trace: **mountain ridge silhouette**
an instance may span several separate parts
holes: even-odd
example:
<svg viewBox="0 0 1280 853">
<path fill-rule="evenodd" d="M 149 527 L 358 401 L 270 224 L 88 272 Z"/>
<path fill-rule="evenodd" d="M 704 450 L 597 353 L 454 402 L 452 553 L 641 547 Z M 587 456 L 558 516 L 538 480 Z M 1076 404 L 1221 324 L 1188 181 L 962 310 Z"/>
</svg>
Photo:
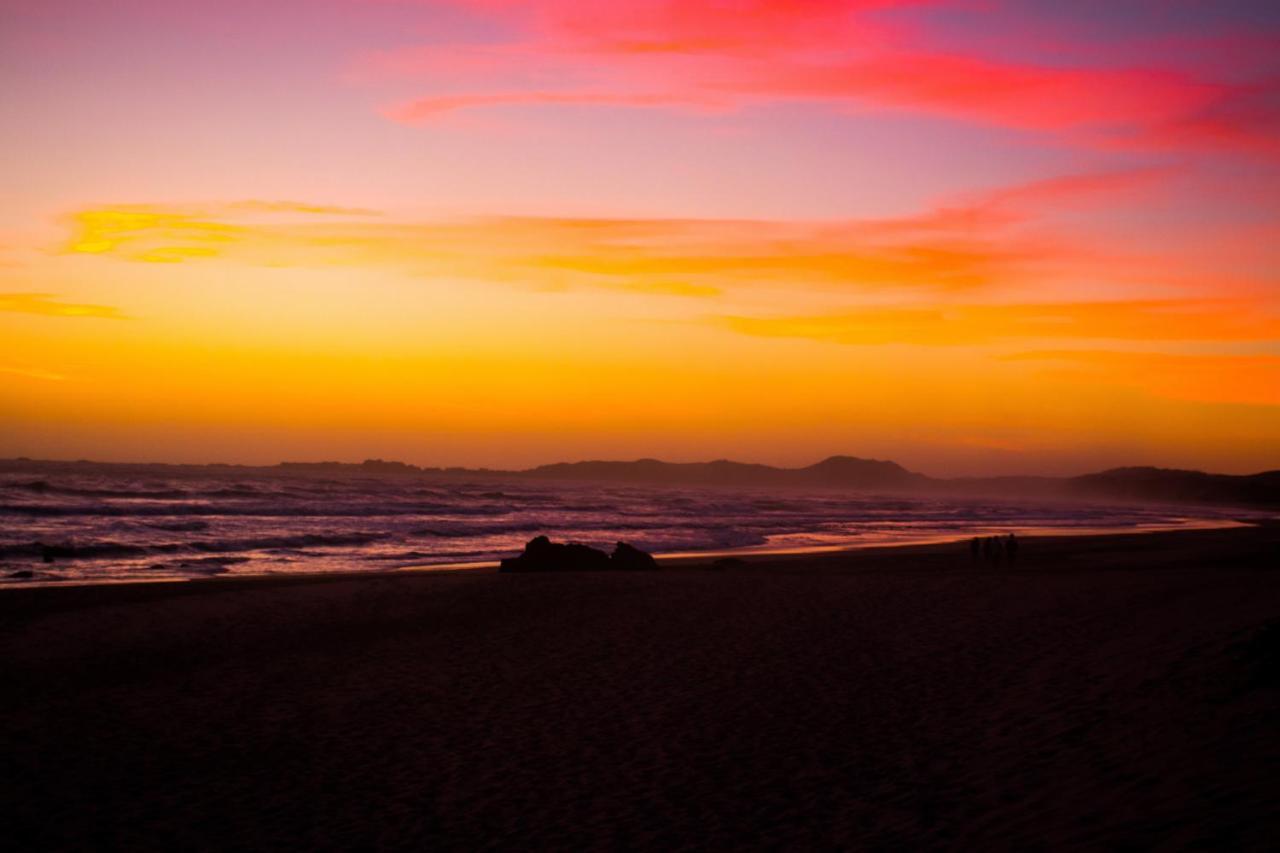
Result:
<svg viewBox="0 0 1280 853">
<path fill-rule="evenodd" d="M 271 466 L 215 464 L 128 463 L 16 459 L 0 459 L 0 472 L 53 473 L 123 473 L 165 476 L 204 475 L 424 476 L 547 481 L 578 481 L 652 485 L 778 488 L 822 488 L 914 494 L 1103 499 L 1130 501 L 1187 502 L 1280 507 L 1280 469 L 1240 475 L 1150 466 L 1123 466 L 1077 476 L 1009 476 L 938 478 L 910 470 L 893 461 L 836 454 L 804 467 L 791 468 L 721 459 L 704 462 L 667 462 L 652 458 L 558 462 L 517 470 L 454 467 L 446 468 L 423 467 L 397 461 L 369 459 L 361 463 L 335 462 L 284 462 Z"/>
</svg>

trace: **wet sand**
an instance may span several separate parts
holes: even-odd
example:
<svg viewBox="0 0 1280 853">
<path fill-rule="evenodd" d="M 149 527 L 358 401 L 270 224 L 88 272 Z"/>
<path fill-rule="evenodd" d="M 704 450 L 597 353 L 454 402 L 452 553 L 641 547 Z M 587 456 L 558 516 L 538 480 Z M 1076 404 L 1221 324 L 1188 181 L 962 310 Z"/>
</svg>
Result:
<svg viewBox="0 0 1280 853">
<path fill-rule="evenodd" d="M 1016 566 L 977 564 L 957 545 L 761 558 L 727 570 L 680 560 L 655 573 L 500 575 L 488 571 L 7 590 L 0 594 L 0 755 L 0 828 L 15 849 L 193 850 L 384 847 L 444 849 L 932 848 L 1034 850 L 1066 847 L 1272 849 L 1280 831 L 1274 805 L 1280 792 L 1280 683 L 1247 648 L 1266 622 L 1280 617 L 1280 526 L 1131 536 L 1026 539 Z"/>
</svg>

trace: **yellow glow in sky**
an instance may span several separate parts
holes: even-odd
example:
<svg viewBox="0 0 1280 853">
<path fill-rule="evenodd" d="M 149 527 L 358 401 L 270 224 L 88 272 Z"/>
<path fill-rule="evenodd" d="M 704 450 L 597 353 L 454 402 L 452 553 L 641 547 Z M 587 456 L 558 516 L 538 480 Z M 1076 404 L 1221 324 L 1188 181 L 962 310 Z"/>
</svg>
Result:
<svg viewBox="0 0 1280 853">
<path fill-rule="evenodd" d="M 1178 14 L 1073 6 L 1070 28 L 1044 3 L 1014 17 L 976 3 L 737 3 L 733 16 L 708 1 L 342 3 L 324 15 L 300 0 L 266 4 L 18 4 L 0 28 L 5 115 L 15 122 L 0 168 L 0 456 L 248 462 L 386 457 L 427 465 L 518 466 L 591 457 L 743 460 L 802 465 L 835 453 L 892 459 L 928 474 L 1065 473 L 1138 463 L 1244 472 L 1280 468 L 1280 145 L 1274 119 L 1276 45 L 1222 39 L 1243 24 L 1222 4 L 1185 4 Z M 1052 61 L 1029 54 L 1044 32 L 1057 32 Z"/>
</svg>

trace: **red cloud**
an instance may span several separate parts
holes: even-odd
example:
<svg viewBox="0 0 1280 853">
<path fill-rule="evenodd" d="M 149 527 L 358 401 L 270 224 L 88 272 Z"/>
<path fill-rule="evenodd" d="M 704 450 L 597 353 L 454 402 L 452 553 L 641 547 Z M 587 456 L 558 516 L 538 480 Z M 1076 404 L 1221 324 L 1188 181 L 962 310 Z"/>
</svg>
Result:
<svg viewBox="0 0 1280 853">
<path fill-rule="evenodd" d="M 835 107 L 874 107 L 920 111 L 1015 128 L 1062 133 L 1089 144 L 1154 148 L 1230 148 L 1274 153 L 1279 117 L 1277 80 L 1227 84 L 1168 67 L 1065 67 L 934 51 L 920 47 L 929 39 L 871 13 L 902 6 L 941 5 L 905 0 L 771 0 L 654 2 L 558 0 L 533 4 L 485 0 L 469 0 L 465 5 L 501 17 L 522 35 L 507 43 L 409 50 L 379 57 L 374 67 L 393 72 L 429 71 L 463 87 L 392 107 L 384 113 L 397 121 L 422 122 L 452 110 L 509 104 L 572 104 L 705 109 L 781 100 L 824 102 Z"/>
<path fill-rule="evenodd" d="M 708 96 L 698 97 L 681 94 L 629 94 L 598 92 L 532 92 L 428 97 L 386 108 L 382 113 L 392 120 L 408 124 L 424 123 L 447 113 L 462 109 L 486 106 L 528 104 L 570 104 L 638 107 L 683 107 L 704 108 L 724 105 L 724 100 L 718 101 Z"/>
</svg>

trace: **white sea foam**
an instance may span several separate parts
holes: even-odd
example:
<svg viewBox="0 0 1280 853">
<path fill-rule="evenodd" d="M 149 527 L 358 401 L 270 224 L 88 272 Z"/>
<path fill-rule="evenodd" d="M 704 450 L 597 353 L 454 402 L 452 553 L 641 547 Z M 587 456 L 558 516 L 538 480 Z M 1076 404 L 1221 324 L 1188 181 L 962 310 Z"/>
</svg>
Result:
<svg viewBox="0 0 1280 853">
<path fill-rule="evenodd" d="M 28 475 L 0 474 L 0 575 L 31 572 L 31 580 L 112 581 L 233 574 L 382 570 L 395 567 L 484 562 L 516 553 L 536 533 L 606 548 L 621 540 L 660 554 L 760 550 L 795 550 L 934 541 L 1005 531 L 1057 532 L 1146 530 L 1226 522 L 1243 514 L 1238 510 L 1068 504 L 1049 502 L 911 498 L 842 493 L 483 482 L 444 482 L 412 477 L 323 479 L 292 476 L 162 479 L 104 475 Z"/>
</svg>

